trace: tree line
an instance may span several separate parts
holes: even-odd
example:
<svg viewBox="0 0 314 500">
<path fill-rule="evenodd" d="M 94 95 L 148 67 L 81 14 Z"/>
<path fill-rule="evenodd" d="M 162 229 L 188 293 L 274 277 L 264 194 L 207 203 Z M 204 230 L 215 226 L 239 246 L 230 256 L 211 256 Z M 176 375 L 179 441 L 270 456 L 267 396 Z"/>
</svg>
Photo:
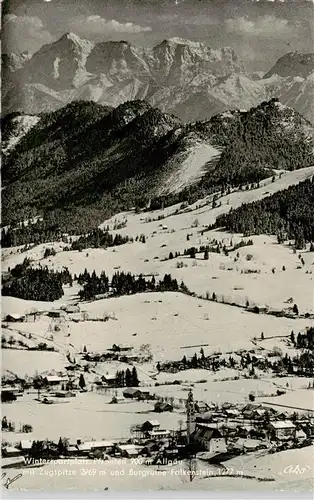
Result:
<svg viewBox="0 0 314 500">
<path fill-rule="evenodd" d="M 77 279 L 78 283 L 83 286 L 79 293 L 81 300 L 89 300 L 93 299 L 100 294 L 106 294 L 112 296 L 131 295 L 129 294 L 141 293 L 149 291 L 158 291 L 162 292 L 167 291 L 179 291 L 186 292 L 187 288 L 182 281 L 179 287 L 177 280 L 172 278 L 170 274 L 165 274 L 163 279 L 162 279 L 157 282 L 153 275 L 151 279 L 147 279 L 142 275 L 137 276 L 133 275 L 129 272 L 115 272 L 110 282 L 109 278 L 103 270 L 98 277 L 94 270 L 91 275 L 86 269 L 83 274 L 79 275 Z"/>
<path fill-rule="evenodd" d="M 63 284 L 72 284 L 72 277 L 68 269 L 66 268 L 61 271 L 54 271 L 50 270 L 46 267 L 31 268 L 29 259 L 25 259 L 22 264 L 17 265 L 11 270 L 2 287 L 2 296 L 12 296 L 26 300 L 47 301 L 54 301 L 59 299 L 64 295 L 63 288 Z"/>
</svg>

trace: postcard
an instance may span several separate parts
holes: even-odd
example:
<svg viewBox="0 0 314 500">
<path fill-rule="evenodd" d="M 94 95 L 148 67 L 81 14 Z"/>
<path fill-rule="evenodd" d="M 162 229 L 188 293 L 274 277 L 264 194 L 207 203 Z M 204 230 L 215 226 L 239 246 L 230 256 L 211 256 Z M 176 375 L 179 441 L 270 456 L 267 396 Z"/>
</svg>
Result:
<svg viewBox="0 0 314 500">
<path fill-rule="evenodd" d="M 306 0 L 2 0 L 2 92 L 2 336 L 1 402 L 2 406 L 2 491 L 8 493 L 152 493 L 228 494 L 280 495 L 313 495 L 314 409 L 314 85 L 314 2 Z"/>
</svg>

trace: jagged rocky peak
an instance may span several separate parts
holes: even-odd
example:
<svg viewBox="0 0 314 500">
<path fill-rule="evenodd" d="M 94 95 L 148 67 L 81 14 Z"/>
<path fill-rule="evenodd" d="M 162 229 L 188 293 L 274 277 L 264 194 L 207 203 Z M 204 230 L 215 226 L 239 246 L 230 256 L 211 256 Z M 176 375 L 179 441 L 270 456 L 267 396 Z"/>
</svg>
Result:
<svg viewBox="0 0 314 500">
<path fill-rule="evenodd" d="M 95 43 L 89 40 L 80 37 L 74 33 L 72 32 L 66 32 L 60 39 L 49 45 L 52 47 L 58 47 L 67 46 L 76 47 L 82 50 L 91 49 L 95 44 Z"/>
<path fill-rule="evenodd" d="M 303 53 L 296 51 L 290 52 L 281 57 L 271 69 L 271 70 L 264 75 L 264 78 L 268 78 L 273 75 L 277 75 L 283 77 L 295 77 L 299 76 L 305 78 L 314 71 L 314 53 Z"/>
</svg>

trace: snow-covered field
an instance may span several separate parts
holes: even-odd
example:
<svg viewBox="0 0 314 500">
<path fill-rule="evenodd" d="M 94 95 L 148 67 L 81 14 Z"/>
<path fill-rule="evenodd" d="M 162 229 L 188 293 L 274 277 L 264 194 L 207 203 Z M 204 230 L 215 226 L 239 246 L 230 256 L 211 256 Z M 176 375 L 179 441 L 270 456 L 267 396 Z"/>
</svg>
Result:
<svg viewBox="0 0 314 500">
<path fill-rule="evenodd" d="M 3 404 L 2 412 L 9 420 L 33 426 L 33 433 L 26 434 L 6 432 L 3 437 L 6 441 L 17 442 L 23 439 L 49 439 L 58 440 L 60 436 L 69 438 L 75 445 L 78 438 L 87 441 L 92 439 L 121 440 L 130 438 L 130 426 L 143 423 L 148 420 L 157 419 L 163 428 L 170 430 L 179 429 L 179 419 L 184 419 L 184 415 L 179 412 L 156 414 L 153 410 L 153 402 L 136 402 L 128 401 L 117 404 L 109 404 L 114 394 L 99 394 L 95 392 L 78 393 L 76 397 L 63 399 L 59 397 L 59 402 L 51 405 L 42 404 L 36 401 L 37 394 L 35 390 L 32 394 L 26 394 L 18 399 L 14 404 Z"/>
<path fill-rule="evenodd" d="M 148 466 L 135 460 L 126 460 L 122 464 L 113 459 L 106 462 L 99 462 L 87 461 L 83 464 L 78 462 L 50 464 L 38 469 L 6 469 L 7 477 L 15 477 L 18 473 L 23 474 L 11 486 L 11 490 L 40 490 L 44 482 L 46 491 L 53 490 L 102 491 L 106 488 L 110 491 L 124 490 L 139 491 L 185 490 L 228 491 L 238 492 L 242 491 L 262 493 L 262 492 L 287 491 L 304 492 L 313 490 L 313 446 L 301 449 L 291 450 L 265 456 L 260 453 L 243 456 L 225 463 L 226 468 L 209 465 L 204 462 L 196 461 L 193 465 L 194 479 L 190 482 L 189 475 L 189 465 L 184 461 L 180 460 L 178 464 L 158 467 Z"/>
<path fill-rule="evenodd" d="M 113 344 L 126 343 L 138 348 L 144 344 L 149 344 L 155 362 L 182 358 L 184 354 L 189 357 L 200 350 L 202 344 L 206 356 L 216 352 L 232 352 L 238 349 L 253 349 L 252 340 L 263 332 L 266 337 L 279 337 L 271 342 L 267 342 L 267 349 L 271 349 L 274 345 L 281 345 L 280 336 L 289 335 L 292 329 L 296 331 L 304 330 L 309 323 L 306 319 L 279 318 L 268 315 L 256 315 L 236 307 L 195 298 L 173 292 L 153 292 L 100 300 L 84 304 L 84 309 L 91 318 L 102 318 L 106 315 L 114 316 L 116 320 L 79 322 L 66 321 L 60 324 L 61 332 L 52 332 L 55 341 L 73 345 L 80 352 L 85 344 L 89 351 L 98 351 L 110 348 Z M 35 322 L 18 323 L 10 326 L 10 330 L 2 332 L 9 337 L 13 329 L 43 337 L 47 334 L 52 319 L 43 317 Z"/>
</svg>

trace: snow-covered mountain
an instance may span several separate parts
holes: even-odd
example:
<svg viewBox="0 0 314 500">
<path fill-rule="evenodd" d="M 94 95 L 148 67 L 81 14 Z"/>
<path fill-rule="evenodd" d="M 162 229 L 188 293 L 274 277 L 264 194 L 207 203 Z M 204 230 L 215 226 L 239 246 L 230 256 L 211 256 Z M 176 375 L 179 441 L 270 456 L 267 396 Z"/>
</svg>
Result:
<svg viewBox="0 0 314 500">
<path fill-rule="evenodd" d="M 214 50 L 201 43 L 178 38 L 170 38 L 151 48 L 138 47 L 124 41 L 117 42 L 109 41 L 95 44 L 70 32 L 57 41 L 43 47 L 31 57 L 6 56 L 4 60 L 5 74 L 3 108 L 4 113 L 19 111 L 27 113 L 39 113 L 43 111 L 53 111 L 74 100 L 91 100 L 103 105 L 116 106 L 126 101 L 143 99 L 164 111 L 172 113 L 184 121 L 203 120 L 223 111 L 238 108 L 247 109 L 273 97 L 279 97 L 282 102 L 294 107 L 308 119 L 313 121 L 313 84 L 314 54 L 290 53 L 279 59 L 266 75 L 246 73 L 244 66 L 233 49 L 229 47 Z"/>
<path fill-rule="evenodd" d="M 305 78 L 311 74 L 314 70 L 314 53 L 308 53 L 304 54 L 297 51 L 295 51 L 286 54 L 278 60 L 268 73 L 267 72 L 264 78 L 268 78 L 273 75 L 276 74 L 283 77 L 291 76 L 295 77 L 299 76 Z"/>
</svg>

